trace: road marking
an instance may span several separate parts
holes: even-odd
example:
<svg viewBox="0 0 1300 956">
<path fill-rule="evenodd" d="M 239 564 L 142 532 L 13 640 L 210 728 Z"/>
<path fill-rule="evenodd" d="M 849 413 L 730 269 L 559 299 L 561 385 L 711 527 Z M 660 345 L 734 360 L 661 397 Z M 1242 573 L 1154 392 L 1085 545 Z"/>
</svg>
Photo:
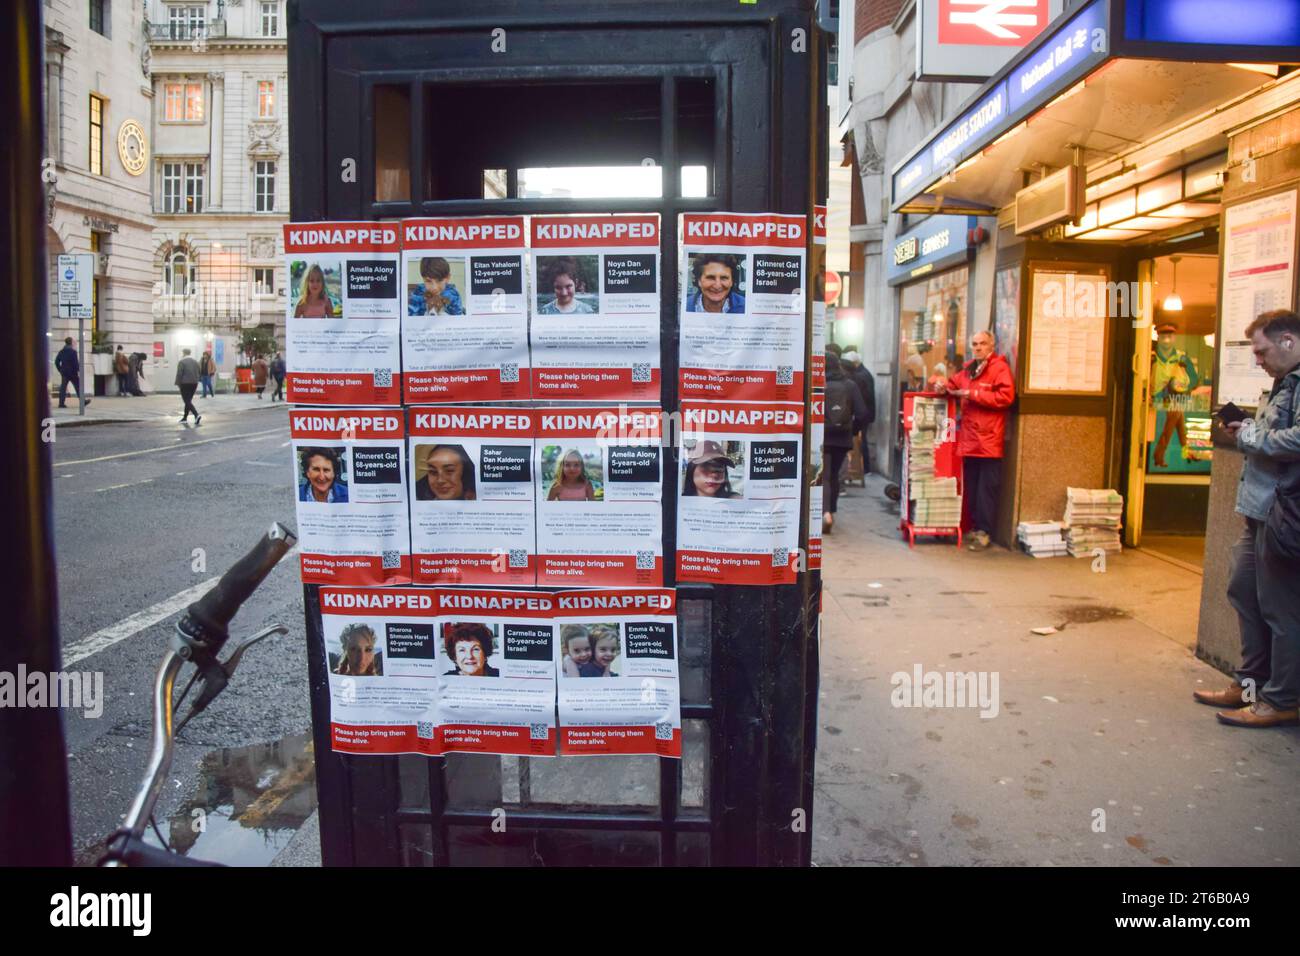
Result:
<svg viewBox="0 0 1300 956">
<path fill-rule="evenodd" d="M 126 639 L 176 614 L 212 589 L 219 580 L 219 576 L 213 576 L 164 600 L 127 617 L 115 624 L 100 630 L 64 648 L 63 667 L 67 668 L 117 644 Z M 292 563 L 287 560 L 299 550 L 295 544 L 276 567 Z"/>
<path fill-rule="evenodd" d="M 172 450 L 179 446 L 173 445 L 142 449 L 134 451 L 103 456 L 95 458 L 55 463 L 59 467 L 93 463 L 130 457 L 152 452 Z M 244 435 L 232 435 L 220 437 L 186 442 L 184 447 L 190 447 L 212 443 L 249 437 Z M 283 432 L 285 426 L 260 432 L 251 433 L 255 435 L 278 433 Z"/>
<path fill-rule="evenodd" d="M 269 440 L 273 439 L 266 437 L 260 437 L 256 438 L 249 438 L 248 441 L 253 442 L 260 442 Z"/>
<path fill-rule="evenodd" d="M 281 448 L 288 447 L 291 443 L 290 441 L 286 441 L 277 446 Z"/>
<path fill-rule="evenodd" d="M 187 457 L 192 456 L 197 454 L 197 452 L 191 451 L 189 452 L 181 453 L 176 457 Z"/>
<path fill-rule="evenodd" d="M 280 463 L 276 462 L 269 462 L 248 460 L 244 464 L 271 467 L 280 467 Z"/>
<path fill-rule="evenodd" d="M 98 489 L 94 489 L 94 493 L 95 493 L 124 488 L 151 482 L 155 480 L 154 478 L 149 478 L 138 481 L 119 484 Z"/>
</svg>

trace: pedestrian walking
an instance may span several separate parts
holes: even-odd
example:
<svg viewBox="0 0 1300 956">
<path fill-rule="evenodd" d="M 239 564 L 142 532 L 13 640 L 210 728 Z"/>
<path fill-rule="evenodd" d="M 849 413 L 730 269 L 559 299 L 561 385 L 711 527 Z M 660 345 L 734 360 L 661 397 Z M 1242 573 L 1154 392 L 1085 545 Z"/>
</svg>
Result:
<svg viewBox="0 0 1300 956">
<path fill-rule="evenodd" d="M 991 533 L 997 525 L 1005 431 L 1009 408 L 1015 398 L 1014 377 L 1006 360 L 995 351 L 995 341 L 991 332 L 979 331 L 971 339 L 972 360 L 950 378 L 936 383 L 936 390 L 959 398 L 958 453 L 963 459 L 963 504 L 968 504 L 972 533 L 968 549 L 983 550 L 989 546 Z"/>
<path fill-rule="evenodd" d="M 191 356 L 191 350 L 185 347 L 182 351 L 182 358 L 178 364 L 175 377 L 175 383 L 178 387 L 183 401 L 183 413 L 180 423 L 185 424 L 188 420 L 188 416 L 193 413 L 196 425 L 201 424 L 201 415 L 191 403 L 200 380 L 200 366 Z"/>
<path fill-rule="evenodd" d="M 199 362 L 200 381 L 202 388 L 201 397 L 214 397 L 213 379 L 216 372 L 216 366 L 210 350 L 205 350 Z"/>
<path fill-rule="evenodd" d="M 1225 724 L 1247 727 L 1269 727 L 1300 722 L 1300 556 L 1300 315 L 1286 309 L 1263 313 L 1246 328 L 1257 364 L 1275 380 L 1266 402 L 1262 398 L 1254 419 L 1225 424 L 1226 440 L 1246 455 L 1236 499 L 1236 511 L 1244 517 L 1245 527 L 1233 550 L 1227 598 L 1239 617 L 1242 662 L 1229 689 L 1221 691 L 1194 691 L 1196 701 L 1228 709 L 1215 714 Z"/>
<path fill-rule="evenodd" d="M 866 410 L 864 422 L 858 433 L 863 470 L 864 475 L 870 472 L 867 430 L 876 419 L 876 402 L 874 378 L 862 363 L 860 355 L 855 349 L 842 353 L 841 361 L 850 379 L 856 386 L 863 399 Z"/>
<path fill-rule="evenodd" d="M 283 402 L 285 400 L 284 391 L 284 383 L 287 371 L 286 363 L 278 350 L 270 364 L 270 372 L 276 383 L 276 387 L 272 397 L 272 401 L 278 400 Z"/>
<path fill-rule="evenodd" d="M 80 364 L 78 354 L 73 345 L 73 338 L 69 336 L 65 338 L 63 347 L 56 356 L 54 364 L 61 377 L 59 392 L 59 408 L 66 408 L 66 395 L 69 384 L 73 386 L 79 398 L 83 398 L 81 390 L 80 377 Z M 84 397 L 84 404 L 90 404 L 91 399 Z"/>
<path fill-rule="evenodd" d="M 128 355 L 124 352 L 123 347 L 118 345 L 114 354 L 114 372 L 116 376 L 118 387 L 118 393 L 120 397 L 126 397 L 131 394 L 129 385 L 130 367 L 130 360 Z"/>
<path fill-rule="evenodd" d="M 866 406 L 856 386 L 846 374 L 838 356 L 828 348 L 826 355 L 826 379 L 823 446 L 823 476 L 824 498 L 823 533 L 830 533 L 833 527 L 840 489 L 840 470 L 853 443 L 853 435 L 862 429 L 867 413 Z"/>
<path fill-rule="evenodd" d="M 268 364 L 262 356 L 258 354 L 252 363 L 253 381 L 257 394 L 259 400 L 263 397 L 263 393 L 268 381 L 268 373 L 269 369 Z"/>
</svg>

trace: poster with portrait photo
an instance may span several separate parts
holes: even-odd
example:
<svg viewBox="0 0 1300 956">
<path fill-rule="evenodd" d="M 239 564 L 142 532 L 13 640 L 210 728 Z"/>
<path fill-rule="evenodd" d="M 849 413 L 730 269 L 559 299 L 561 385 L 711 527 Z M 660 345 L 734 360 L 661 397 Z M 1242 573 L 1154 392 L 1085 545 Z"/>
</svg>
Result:
<svg viewBox="0 0 1300 956">
<path fill-rule="evenodd" d="M 295 407 L 289 414 L 302 580 L 306 583 L 345 585 L 391 585 L 412 582 L 406 499 L 405 440 L 404 416 L 401 409 L 363 408 Z"/>
<path fill-rule="evenodd" d="M 532 397 L 551 400 L 658 401 L 660 397 L 660 337 L 659 217 L 655 214 L 531 217 L 531 268 L 532 284 L 530 332 L 533 369 Z"/>
<path fill-rule="evenodd" d="M 533 437 L 535 411 L 509 406 L 457 406 L 408 409 L 409 489 L 413 579 L 420 584 L 532 586 L 536 583 L 536 544 L 534 518 Z"/>
<path fill-rule="evenodd" d="M 804 406 L 791 403 L 716 403 L 682 402 L 678 458 L 681 477 L 678 507 L 676 567 L 678 580 L 732 584 L 765 585 L 794 583 L 799 569 L 798 539 L 804 482 L 800 479 Z"/>
<path fill-rule="evenodd" d="M 407 219 L 402 221 L 403 301 L 401 333 L 405 400 L 408 404 L 511 401 L 530 398 L 528 331 L 528 308 L 525 299 L 525 235 L 523 217 Z"/>
<path fill-rule="evenodd" d="M 432 591 L 407 588 L 358 588 L 322 587 L 319 592 L 330 701 L 331 747 L 336 751 L 357 754 L 390 754 L 407 753 L 437 755 L 442 752 L 437 733 L 436 615 Z"/>
<path fill-rule="evenodd" d="M 618 408 L 536 408 L 535 455 L 538 586 L 641 587 L 662 585 L 662 480 L 661 415 L 658 406 L 622 406 Z"/>
<path fill-rule="evenodd" d="M 443 752 L 501 753 L 552 756 L 555 748 L 554 595 L 532 592 L 440 588 L 433 591 L 438 612 L 439 658 L 437 721 Z"/>
<path fill-rule="evenodd" d="M 806 217 L 779 214 L 691 213 L 680 216 L 681 256 L 679 346 L 679 394 L 683 400 L 744 401 L 802 401 L 804 396 L 806 287 L 805 282 Z"/>
<path fill-rule="evenodd" d="M 681 727 L 675 592 L 671 589 L 625 589 L 557 593 L 554 617 L 559 636 L 555 651 L 560 755 L 625 754 L 653 754 L 666 757 L 681 757 Z"/>
<path fill-rule="evenodd" d="M 358 222 L 287 223 L 283 228 L 288 286 L 286 300 L 286 391 L 288 402 L 319 405 L 367 405 L 396 406 L 401 404 L 399 234 L 396 223 Z"/>
</svg>

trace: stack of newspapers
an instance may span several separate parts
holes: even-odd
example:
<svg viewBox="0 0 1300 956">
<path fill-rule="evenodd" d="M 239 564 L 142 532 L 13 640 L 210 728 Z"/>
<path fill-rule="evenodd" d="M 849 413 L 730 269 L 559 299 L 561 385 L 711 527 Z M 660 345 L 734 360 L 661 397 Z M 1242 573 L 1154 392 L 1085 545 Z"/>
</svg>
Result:
<svg viewBox="0 0 1300 956">
<path fill-rule="evenodd" d="M 919 527 L 936 528 L 957 527 L 961 520 L 961 498 L 958 493 L 956 477 L 936 477 L 934 451 L 935 445 L 947 413 L 946 399 L 919 399 L 914 400 L 911 431 L 908 436 L 908 497 L 912 503 L 912 522 Z"/>
<path fill-rule="evenodd" d="M 1068 553 L 1067 543 L 1063 535 L 1065 528 L 1064 523 L 1059 521 L 1048 521 L 1032 522 L 1026 521 L 1019 524 L 1017 528 L 1017 539 L 1023 550 L 1035 558 L 1043 558 L 1063 556 Z"/>
<path fill-rule="evenodd" d="M 1113 489 L 1087 489 L 1068 487 L 1067 492 L 1067 504 L 1064 521 L 1067 528 L 1066 539 L 1069 555 L 1077 557 L 1090 556 L 1098 549 L 1108 552 L 1119 552 L 1122 548 L 1119 536 L 1124 498 Z"/>
</svg>

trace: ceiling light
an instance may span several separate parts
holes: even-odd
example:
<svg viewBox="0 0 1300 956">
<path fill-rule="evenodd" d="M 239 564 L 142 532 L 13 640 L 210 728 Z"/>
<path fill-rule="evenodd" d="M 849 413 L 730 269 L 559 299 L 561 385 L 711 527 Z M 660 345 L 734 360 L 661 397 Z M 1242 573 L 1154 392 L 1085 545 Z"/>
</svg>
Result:
<svg viewBox="0 0 1300 956">
<path fill-rule="evenodd" d="M 1137 189 L 1129 189 L 1107 197 L 1101 200 L 1098 205 L 1098 225 L 1106 226 L 1134 216 L 1137 211 Z"/>
<path fill-rule="evenodd" d="M 1146 235 L 1141 230 L 1133 230 L 1109 228 L 1101 228 L 1076 237 L 1081 240 L 1125 240 Z"/>
<path fill-rule="evenodd" d="M 1164 218 L 1201 218 L 1219 215 L 1222 207 L 1217 203 L 1182 202 L 1157 210 L 1150 211 L 1148 215 Z"/>
<path fill-rule="evenodd" d="M 1177 265 L 1181 256 L 1175 255 L 1170 257 L 1173 269 L 1173 292 L 1163 300 L 1161 307 L 1162 311 L 1169 312 L 1177 312 L 1183 310 L 1183 303 L 1180 296 L 1177 293 Z"/>
<path fill-rule="evenodd" d="M 1216 339 L 1214 332 L 1203 336 L 1203 340 L 1207 347 L 1214 349 Z"/>
<path fill-rule="evenodd" d="M 1135 229 L 1149 231 L 1155 231 L 1170 228 L 1191 221 L 1190 219 L 1177 219 L 1152 216 L 1139 216 L 1115 223 L 1113 228 L 1124 229 Z"/>
</svg>

